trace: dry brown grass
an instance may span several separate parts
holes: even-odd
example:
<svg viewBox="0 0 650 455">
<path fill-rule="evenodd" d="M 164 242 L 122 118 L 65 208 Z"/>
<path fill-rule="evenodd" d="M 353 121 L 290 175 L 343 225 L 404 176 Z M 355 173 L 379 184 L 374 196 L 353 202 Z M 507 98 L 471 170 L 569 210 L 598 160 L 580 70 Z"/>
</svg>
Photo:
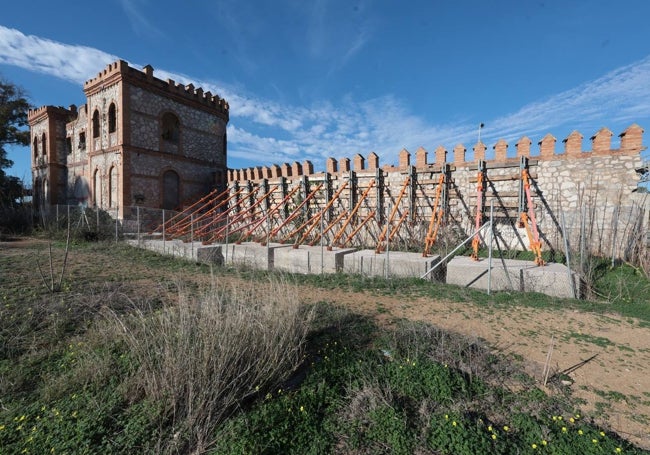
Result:
<svg viewBox="0 0 650 455">
<path fill-rule="evenodd" d="M 164 418 L 170 419 L 174 434 L 171 445 L 165 449 L 171 452 L 192 450 L 200 453 L 210 446 L 214 428 L 248 399 L 275 387 L 290 376 L 302 362 L 305 339 L 309 329 L 312 313 L 299 305 L 296 290 L 286 282 L 272 281 L 262 286 L 252 282 L 227 289 L 217 283 L 199 296 L 180 290 L 178 302 L 152 312 L 135 309 L 129 316 L 110 312 L 113 325 L 127 343 L 139 367 L 135 377 L 135 388 L 149 399 L 162 405 Z"/>
</svg>

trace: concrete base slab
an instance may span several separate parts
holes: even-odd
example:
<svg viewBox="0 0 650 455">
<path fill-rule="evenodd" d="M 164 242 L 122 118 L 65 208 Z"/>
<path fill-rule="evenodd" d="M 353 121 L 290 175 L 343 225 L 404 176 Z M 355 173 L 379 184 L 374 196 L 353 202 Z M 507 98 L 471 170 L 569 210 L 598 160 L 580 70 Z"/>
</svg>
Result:
<svg viewBox="0 0 650 455">
<path fill-rule="evenodd" d="M 274 268 L 275 258 L 277 252 L 291 247 L 291 245 L 287 245 L 276 243 L 271 243 L 267 246 L 254 242 L 243 242 L 240 244 L 234 244 L 222 245 L 224 253 L 224 257 L 226 264 L 230 264 L 249 267 L 264 270 L 270 270 Z"/>
<path fill-rule="evenodd" d="M 392 277 L 420 277 L 433 267 L 440 260 L 440 256 L 436 255 L 428 257 L 422 257 L 422 253 L 414 253 L 394 251 L 377 254 L 374 250 L 360 250 L 345 256 L 343 269 L 345 273 L 353 273 L 367 276 Z M 427 280 L 435 279 L 428 275 Z"/>
<path fill-rule="evenodd" d="M 576 289 L 575 297 L 579 297 L 579 277 L 573 272 L 569 276 L 569 270 L 565 265 L 552 263 L 541 267 L 531 261 L 515 260 L 510 259 L 502 260 L 497 258 L 492 260 L 492 269 L 490 286 L 492 290 L 510 290 L 526 292 L 538 292 L 557 297 L 568 298 L 573 298 Z M 488 290 L 488 259 L 483 259 L 476 261 L 464 256 L 457 256 L 447 264 L 446 283 L 467 287 Z"/>
<path fill-rule="evenodd" d="M 204 245 L 200 242 L 185 243 L 180 240 L 175 240 L 163 241 L 160 239 L 141 239 L 140 241 L 135 239 L 126 241 L 129 245 L 146 249 L 162 254 L 168 255 L 192 261 L 223 265 L 224 262 L 221 245 Z"/>
<path fill-rule="evenodd" d="M 281 249 L 276 252 L 274 265 L 274 269 L 284 271 L 291 273 L 315 274 L 324 273 L 335 273 L 343 270 L 345 256 L 355 251 L 353 248 L 334 248 L 330 251 L 319 246 L 301 246 L 295 250 L 290 244 L 289 248 Z"/>
</svg>

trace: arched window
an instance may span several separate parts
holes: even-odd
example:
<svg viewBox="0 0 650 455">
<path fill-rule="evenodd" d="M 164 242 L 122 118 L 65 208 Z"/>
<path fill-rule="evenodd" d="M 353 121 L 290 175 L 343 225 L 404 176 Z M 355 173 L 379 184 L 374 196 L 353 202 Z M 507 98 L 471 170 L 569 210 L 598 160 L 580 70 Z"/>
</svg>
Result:
<svg viewBox="0 0 650 455">
<path fill-rule="evenodd" d="M 117 170 L 115 166 L 112 166 L 109 172 L 109 207 L 113 208 L 117 207 L 118 194 L 117 191 L 118 182 L 117 175 Z"/>
<path fill-rule="evenodd" d="M 33 152 L 35 160 L 37 158 L 38 158 L 39 151 L 38 150 L 38 138 L 35 136 L 33 140 Z"/>
<path fill-rule="evenodd" d="M 174 170 L 168 170 L 163 175 L 163 209 L 175 209 L 179 206 L 180 200 L 180 181 L 179 176 Z"/>
<path fill-rule="evenodd" d="M 177 116 L 170 112 L 166 112 L 162 117 L 162 138 L 163 140 L 177 144 L 180 138 L 180 122 Z"/>
<path fill-rule="evenodd" d="M 42 148 L 43 156 L 46 157 L 47 155 L 47 137 L 45 133 L 43 133 L 42 136 Z"/>
<path fill-rule="evenodd" d="M 95 170 L 93 177 L 93 202 L 95 206 L 101 207 L 101 191 L 102 193 L 101 184 L 101 176 L 99 170 Z"/>
<path fill-rule="evenodd" d="M 99 111 L 95 110 L 93 114 L 92 121 L 92 132 L 93 138 L 97 138 L 100 137 L 100 124 Z"/>
<path fill-rule="evenodd" d="M 110 103 L 112 104 L 109 106 L 108 115 L 108 132 L 113 134 L 116 130 L 116 108 L 114 103 Z"/>
</svg>

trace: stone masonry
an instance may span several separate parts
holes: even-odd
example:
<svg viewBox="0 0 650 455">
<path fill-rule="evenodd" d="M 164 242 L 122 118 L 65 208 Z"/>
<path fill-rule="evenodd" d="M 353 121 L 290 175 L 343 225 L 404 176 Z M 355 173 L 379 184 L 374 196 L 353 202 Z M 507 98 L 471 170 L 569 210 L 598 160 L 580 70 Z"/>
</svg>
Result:
<svg viewBox="0 0 650 455">
<path fill-rule="evenodd" d="M 270 188 L 277 187 L 261 207 L 272 207 L 297 185 L 300 189 L 282 213 L 285 218 L 312 191 L 322 182 L 321 188 L 303 208 L 302 221 L 318 213 L 346 181 L 346 185 L 326 215 L 325 227 L 334 222 L 339 214 L 350 210 L 362 200 L 348 233 L 368 217 L 373 217 L 345 246 L 369 246 L 375 244 L 395 204 L 399 201 L 392 228 L 401 220 L 393 249 L 421 249 L 426 235 L 442 174 L 445 180 L 440 190 L 444 219 L 438 242 L 445 236 L 453 243 L 473 233 L 477 216 L 477 186 L 479 167 L 483 169 L 485 188 L 479 222 L 487 221 L 492 205 L 501 244 L 509 248 L 524 249 L 530 247 L 526 232 L 519 224 L 520 212 L 526 210 L 527 202 L 522 190 L 522 167 L 527 169 L 531 179 L 531 196 L 543 249 L 563 250 L 564 230 L 571 247 L 577 248 L 581 238 L 588 239 L 590 249 L 601 254 L 625 255 L 634 236 L 647 228 L 648 200 L 645 194 L 637 192 L 641 162 L 643 128 L 632 125 L 619 135 L 621 143 L 615 148 L 612 143 L 613 132 L 604 127 L 591 138 L 592 151 L 582 151 L 583 136 L 575 131 L 564 140 L 564 151 L 556 150 L 556 138 L 549 134 L 540 141 L 538 151 L 531 153 L 531 140 L 524 136 L 516 143 L 512 152 L 508 151 L 509 144 L 500 139 L 493 147 L 494 159 L 485 160 L 487 145 L 478 142 L 473 148 L 473 159 L 466 160 L 467 149 L 461 144 L 454 146 L 451 157 L 443 146 L 436 148 L 432 161 L 424 147 L 415 152 L 415 163 L 407 149 L 400 152 L 397 166 L 380 166 L 377 154 L 339 159 L 327 158 L 325 172 L 315 172 L 309 161 L 227 171 L 230 194 L 242 191 L 233 201 L 242 212 Z M 300 223 L 294 222 L 279 234 L 287 234 Z"/>
<path fill-rule="evenodd" d="M 155 77 L 151 65 L 141 71 L 120 60 L 110 64 L 94 78 L 84 84 L 86 103 L 78 108 L 72 104 L 69 108 L 46 106 L 29 111 L 32 151 L 32 169 L 35 206 L 45 208 L 52 204 L 78 204 L 96 206 L 109 211 L 112 215 L 122 218 L 132 205 L 157 208 L 175 209 L 217 188 L 226 187 L 226 128 L 229 118 L 229 106 L 226 101 L 191 84 L 184 86 L 172 80 L 164 81 Z"/>
</svg>

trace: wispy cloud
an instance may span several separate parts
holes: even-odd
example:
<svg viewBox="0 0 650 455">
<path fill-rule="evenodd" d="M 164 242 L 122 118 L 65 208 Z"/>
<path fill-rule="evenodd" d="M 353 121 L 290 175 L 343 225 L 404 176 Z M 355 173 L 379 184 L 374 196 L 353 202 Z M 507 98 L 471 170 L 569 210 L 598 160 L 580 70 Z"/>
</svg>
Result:
<svg viewBox="0 0 650 455">
<path fill-rule="evenodd" d="M 228 132 L 230 164 L 234 166 L 266 165 L 283 162 L 312 160 L 317 168 L 321 168 L 326 157 L 350 157 L 357 153 L 365 155 L 374 150 L 381 158 L 383 163 L 395 163 L 400 149 L 404 148 L 413 151 L 421 145 L 431 151 L 440 144 L 450 149 L 460 141 L 470 148 L 476 140 L 476 126 L 463 122 L 437 125 L 412 112 L 399 97 L 389 94 L 373 99 L 359 101 L 348 98 L 336 104 L 324 99 L 314 106 L 300 106 L 275 102 L 231 89 L 221 82 L 213 80 L 198 80 L 190 76 L 155 69 L 156 76 L 196 85 L 219 94 L 229 101 L 231 108 L 231 120 Z M 581 132 L 586 135 L 593 133 L 602 125 L 650 121 L 650 56 L 632 64 L 616 69 L 596 79 L 569 90 L 521 107 L 515 112 L 495 119 L 485 119 L 484 142 L 491 143 L 502 137 L 511 142 L 526 134 L 531 137 L 557 129 L 590 128 Z M 93 48 L 65 44 L 34 36 L 28 36 L 16 30 L 0 26 L 0 63 L 48 74 L 81 84 L 117 57 Z"/>
<path fill-rule="evenodd" d="M 149 5 L 149 0 L 118 0 L 127 17 L 132 29 L 136 35 L 143 36 L 153 39 L 160 39 L 166 35 L 150 21 L 142 11 L 143 8 L 147 8 Z"/>
<path fill-rule="evenodd" d="M 0 63 L 15 66 L 32 71 L 47 74 L 76 83 L 83 83 L 92 75 L 102 69 L 110 62 L 116 60 L 116 56 L 107 53 L 93 48 L 76 45 L 70 45 L 31 35 L 26 35 L 17 30 L 0 25 Z"/>
</svg>

